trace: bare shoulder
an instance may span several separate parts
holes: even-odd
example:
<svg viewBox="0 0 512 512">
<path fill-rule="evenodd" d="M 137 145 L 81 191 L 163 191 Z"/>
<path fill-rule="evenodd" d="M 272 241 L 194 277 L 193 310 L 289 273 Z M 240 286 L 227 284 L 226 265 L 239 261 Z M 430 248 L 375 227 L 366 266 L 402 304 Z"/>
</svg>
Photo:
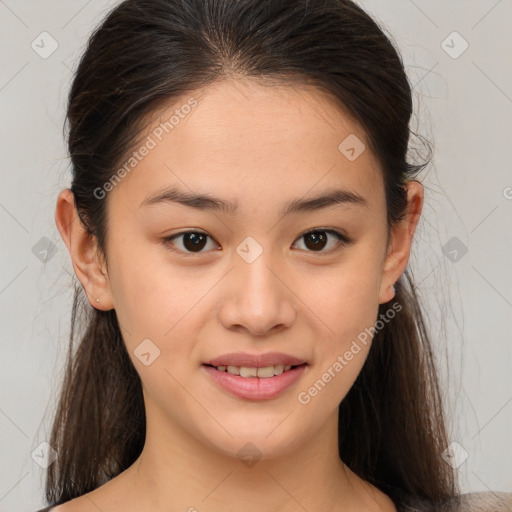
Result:
<svg viewBox="0 0 512 512">
<path fill-rule="evenodd" d="M 140 503 L 136 500 L 131 492 L 130 483 L 132 482 L 126 480 L 127 471 L 123 472 L 92 490 L 58 505 L 41 510 L 36 512 L 97 512 L 103 510 L 121 510 L 128 512 L 140 509 Z"/>
<path fill-rule="evenodd" d="M 91 502 L 87 497 L 87 495 L 83 495 L 62 504 L 48 507 L 36 512 L 89 512 L 93 509 Z M 97 511 L 97 507 L 95 510 Z"/>
</svg>

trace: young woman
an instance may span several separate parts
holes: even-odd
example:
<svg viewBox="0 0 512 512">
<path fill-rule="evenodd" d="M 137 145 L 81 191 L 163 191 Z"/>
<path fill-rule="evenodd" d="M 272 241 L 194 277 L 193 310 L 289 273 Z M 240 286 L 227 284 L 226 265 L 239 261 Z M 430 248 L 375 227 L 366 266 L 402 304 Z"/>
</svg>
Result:
<svg viewBox="0 0 512 512">
<path fill-rule="evenodd" d="M 347 0 L 130 0 L 120 3 L 93 33 L 77 70 L 68 99 L 69 149 L 73 172 L 71 188 L 60 192 L 55 218 L 81 285 L 76 289 L 69 363 L 50 441 L 59 458 L 49 466 L 46 496 L 52 512 L 219 511 L 344 511 L 469 510 L 468 500 L 459 497 L 454 473 L 442 456 L 449 443 L 431 346 L 408 265 L 412 241 L 423 205 L 423 189 L 416 177 L 428 162 L 413 164 L 406 160 L 412 110 L 411 89 L 397 50 L 374 21 L 357 5 Z M 489 511 L 506 506 L 506 494 L 491 498 Z M 81 309 L 86 313 L 84 325 L 77 325 Z"/>
</svg>

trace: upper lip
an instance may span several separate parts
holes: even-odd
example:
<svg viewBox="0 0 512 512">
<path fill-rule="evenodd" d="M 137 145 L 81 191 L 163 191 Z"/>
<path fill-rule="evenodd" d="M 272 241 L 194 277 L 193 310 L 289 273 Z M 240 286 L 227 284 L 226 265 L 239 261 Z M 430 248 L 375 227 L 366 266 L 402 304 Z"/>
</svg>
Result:
<svg viewBox="0 0 512 512">
<path fill-rule="evenodd" d="M 287 354 L 274 352 L 261 354 L 252 354 L 241 352 L 225 354 L 205 362 L 203 364 L 215 366 L 237 366 L 235 367 L 261 368 L 278 365 L 289 365 L 296 366 L 305 363 L 303 359 L 293 356 Z"/>
</svg>

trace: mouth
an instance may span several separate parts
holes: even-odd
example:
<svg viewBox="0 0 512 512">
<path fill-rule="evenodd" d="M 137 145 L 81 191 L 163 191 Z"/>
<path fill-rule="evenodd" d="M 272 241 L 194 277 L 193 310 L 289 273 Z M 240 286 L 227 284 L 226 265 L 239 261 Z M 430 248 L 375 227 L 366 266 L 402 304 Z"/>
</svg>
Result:
<svg viewBox="0 0 512 512">
<path fill-rule="evenodd" d="M 299 367 L 300 366 L 305 366 L 306 362 L 299 365 L 275 365 L 263 367 L 250 367 L 240 366 L 222 365 L 216 366 L 208 364 L 202 365 L 215 369 L 220 372 L 230 373 L 229 374 L 246 378 L 256 377 L 264 379 L 275 377 Z"/>
<path fill-rule="evenodd" d="M 269 400 L 277 397 L 293 386 L 301 377 L 307 369 L 307 363 L 295 365 L 276 365 L 264 367 L 244 367 L 228 366 L 224 365 L 216 366 L 209 364 L 203 364 L 202 367 L 214 384 L 224 391 L 239 398 L 249 400 Z"/>
</svg>

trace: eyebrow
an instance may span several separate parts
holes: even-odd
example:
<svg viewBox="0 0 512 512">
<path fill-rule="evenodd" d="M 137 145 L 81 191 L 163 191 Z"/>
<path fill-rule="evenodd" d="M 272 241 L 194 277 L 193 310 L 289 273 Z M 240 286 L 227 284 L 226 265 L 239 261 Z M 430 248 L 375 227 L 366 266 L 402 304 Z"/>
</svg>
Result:
<svg viewBox="0 0 512 512">
<path fill-rule="evenodd" d="M 239 202 L 222 199 L 206 194 L 197 194 L 181 190 L 176 187 L 172 187 L 152 196 L 148 197 L 142 202 L 140 206 L 152 205 L 160 203 L 176 203 L 200 210 L 204 210 L 221 211 L 233 215 L 239 213 Z M 293 213 L 309 212 L 313 211 L 326 209 L 333 206 L 342 205 L 349 205 L 360 206 L 368 208 L 368 204 L 365 198 L 358 194 L 347 190 L 339 189 L 335 189 L 316 196 L 304 199 L 300 198 L 289 201 L 283 204 L 278 215 L 282 216 Z"/>
</svg>

